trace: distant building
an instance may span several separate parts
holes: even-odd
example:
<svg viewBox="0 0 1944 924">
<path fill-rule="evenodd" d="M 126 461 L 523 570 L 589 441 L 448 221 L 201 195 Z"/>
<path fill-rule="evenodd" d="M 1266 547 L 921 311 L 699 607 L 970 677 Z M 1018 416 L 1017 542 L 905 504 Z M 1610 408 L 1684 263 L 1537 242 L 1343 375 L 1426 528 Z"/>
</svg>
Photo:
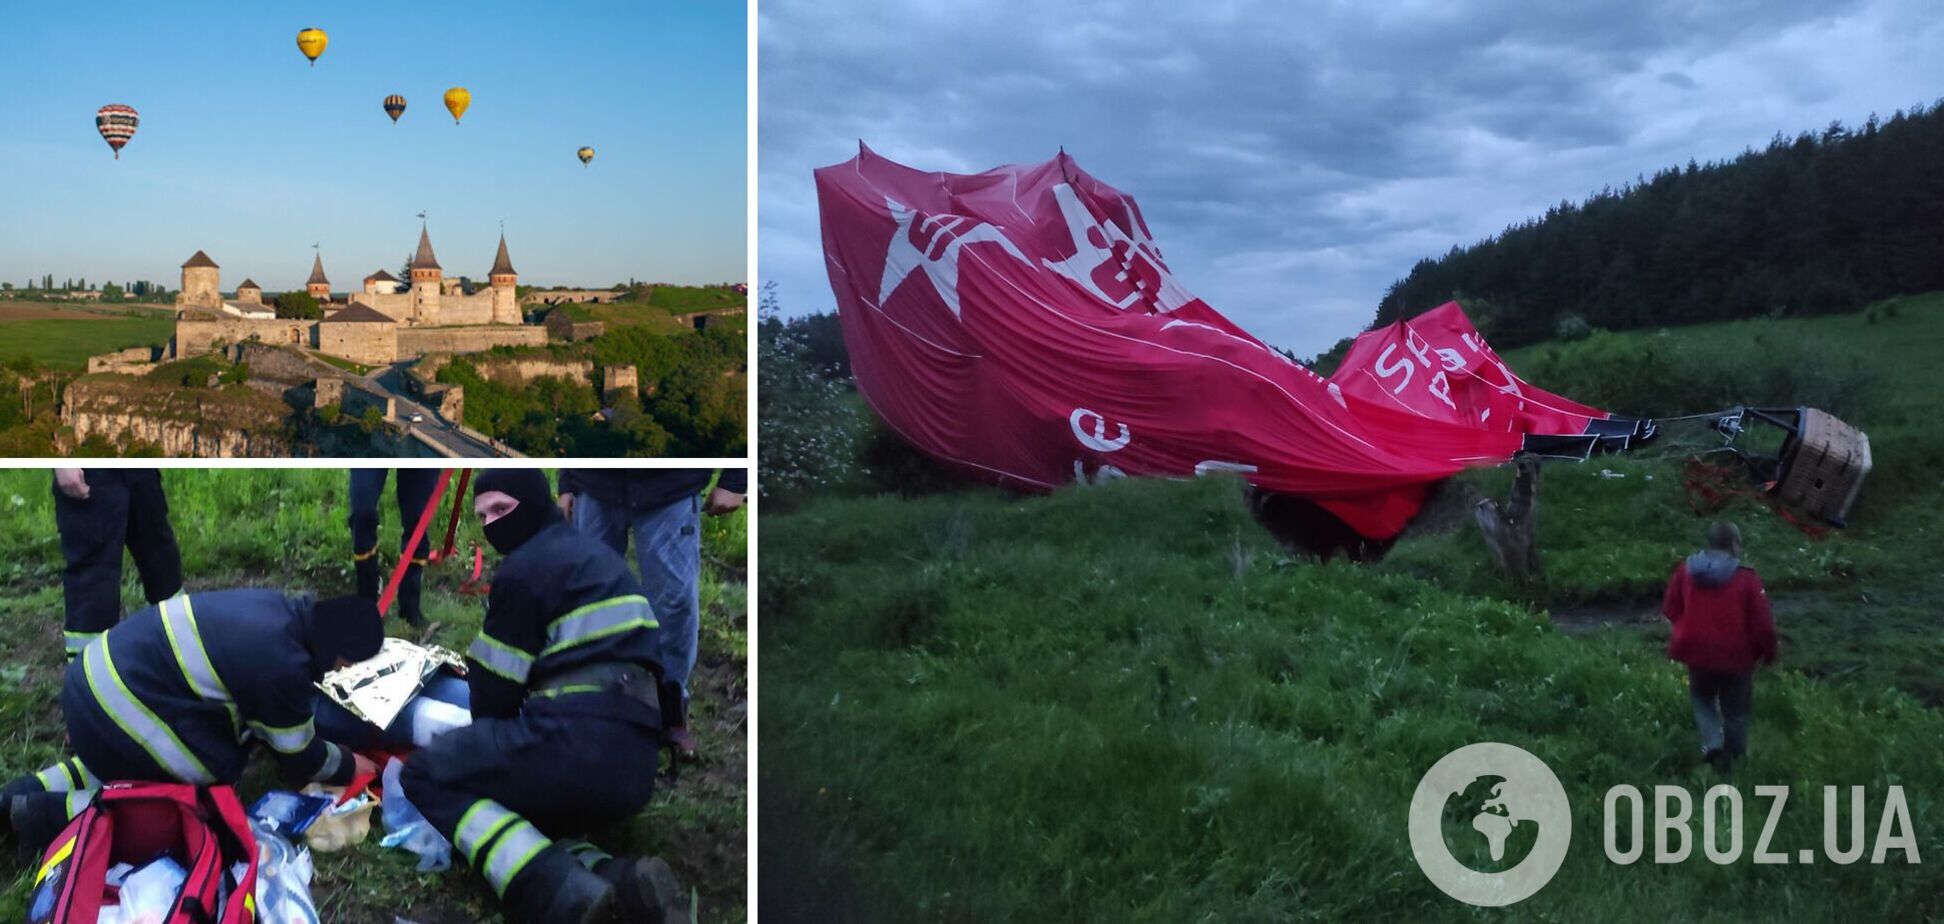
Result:
<svg viewBox="0 0 1944 924">
<path fill-rule="evenodd" d="M 262 304 L 262 290 L 254 281 L 247 278 L 237 289 L 237 302 L 245 304 Z"/>
<path fill-rule="evenodd" d="M 381 269 L 363 279 L 364 293 L 370 295 L 386 295 L 397 294 L 404 286 L 403 282 L 385 270 Z"/>
<path fill-rule="evenodd" d="M 204 252 L 198 249 L 181 267 L 181 290 L 174 301 L 180 307 L 195 307 L 220 310 L 222 302 L 219 286 L 219 266 Z"/>
<path fill-rule="evenodd" d="M 306 292 L 322 304 L 331 301 L 331 287 L 322 267 L 320 254 L 314 255 L 314 265 L 306 284 Z"/>
</svg>

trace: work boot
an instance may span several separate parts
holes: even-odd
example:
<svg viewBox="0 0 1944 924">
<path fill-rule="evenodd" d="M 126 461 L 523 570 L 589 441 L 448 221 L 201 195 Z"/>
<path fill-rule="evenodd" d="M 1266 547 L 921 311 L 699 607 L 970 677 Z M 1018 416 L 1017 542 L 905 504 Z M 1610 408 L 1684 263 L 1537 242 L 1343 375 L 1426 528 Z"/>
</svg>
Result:
<svg viewBox="0 0 1944 924">
<path fill-rule="evenodd" d="M 16 839 L 16 856 L 22 863 L 29 863 L 38 858 L 69 823 L 65 794 L 53 793 L 30 793 L 12 797 L 7 808 L 8 821 Z"/>
<path fill-rule="evenodd" d="M 685 897 L 671 868 L 661 858 L 623 857 L 605 860 L 596 866 L 596 874 L 612 885 L 617 897 L 617 908 L 621 920 L 633 924 L 688 924 L 692 921 Z"/>
<path fill-rule="evenodd" d="M 606 879 L 576 866 L 562 881 L 551 897 L 542 916 L 531 920 L 536 924 L 609 924 L 618 920 L 615 916 L 616 892 Z"/>
</svg>

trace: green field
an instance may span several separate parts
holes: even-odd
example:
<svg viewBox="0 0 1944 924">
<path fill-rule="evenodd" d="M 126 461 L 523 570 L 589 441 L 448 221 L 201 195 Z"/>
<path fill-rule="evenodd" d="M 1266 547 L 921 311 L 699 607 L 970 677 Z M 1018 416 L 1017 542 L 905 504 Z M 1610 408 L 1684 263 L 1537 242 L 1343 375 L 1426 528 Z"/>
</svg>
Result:
<svg viewBox="0 0 1944 924">
<path fill-rule="evenodd" d="M 174 333 L 174 319 L 167 317 L 117 317 L 113 318 L 41 319 L 0 320 L 0 362 L 26 358 L 51 368 L 80 370 L 85 368 L 87 357 L 130 347 L 165 345 Z"/>
<path fill-rule="evenodd" d="M 1464 506 L 1454 528 L 1417 528 L 1380 565 L 1322 564 L 1287 553 L 1248 515 L 1238 483 L 1137 481 L 1029 499 L 976 488 L 918 497 L 799 496 L 763 523 L 762 911 L 778 920 L 1251 921 L 1496 918 L 1448 899 L 1416 867 L 1404 820 L 1416 781 L 1441 755 L 1476 740 L 1515 743 L 1549 763 L 1573 802 L 1573 845 L 1557 878 L 1512 913 L 1541 920 L 1920 920 L 1944 917 L 1944 623 L 1935 511 L 1944 508 L 1944 428 L 1927 419 L 1934 351 L 1944 338 L 1944 297 L 1932 295 L 1844 317 L 1749 322 L 1538 347 L 1509 358 L 1537 384 L 1582 398 L 1581 387 L 1623 389 L 1647 374 L 1653 413 L 1697 411 L 1718 385 L 1784 376 L 1844 400 L 1831 410 L 1871 432 L 1877 467 L 1847 530 L 1812 541 L 1749 499 L 1729 506 L 1777 603 L 1782 663 L 1757 679 L 1751 758 L 1735 770 L 1751 846 L 1767 811 L 1754 786 L 1789 783 L 1796 791 L 1773 836 L 1791 865 L 1709 862 L 1612 864 L 1603 856 L 1601 795 L 1614 784 L 1683 786 L 1696 800 L 1718 777 L 1698 761 L 1682 670 L 1665 658 L 1656 598 L 1673 563 L 1696 546 L 1707 520 L 1688 509 L 1673 455 L 1548 466 L 1540 489 L 1541 580 L 1518 585 L 1494 574 Z M 1903 786 L 1922 863 L 1795 865 L 1797 849 L 1823 845 L 1822 785 L 1868 786 L 1867 837 L 1874 840 L 1887 785 Z M 1468 473 L 1445 490 L 1505 496 L 1508 472 Z M 862 480 L 837 471 L 821 482 L 854 488 Z M 1677 355 L 1641 353 L 1653 341 Z"/>
<path fill-rule="evenodd" d="M 702 761 L 684 768 L 678 784 L 661 787 L 645 811 L 595 835 L 610 850 L 660 854 L 697 893 L 701 921 L 742 920 L 745 897 L 744 858 L 745 836 L 746 513 L 705 522 L 701 653 L 693 685 Z M 171 469 L 164 476 L 190 591 L 252 584 L 344 594 L 353 588 L 343 471 L 307 469 L 199 471 Z M 57 700 L 61 675 L 61 562 L 52 518 L 49 474 L 44 470 L 0 470 L 0 646 L 5 655 L 0 674 L 0 771 L 9 777 L 44 766 L 60 753 L 64 736 Z M 313 889 L 323 921 L 392 924 L 394 914 L 424 924 L 500 921 L 492 895 L 480 878 L 464 870 L 418 875 L 411 855 L 378 847 L 376 831 L 371 840 L 336 854 L 320 855 Z M 458 533 L 463 562 L 432 566 L 425 579 L 425 611 L 438 626 L 430 640 L 463 651 L 479 628 L 484 598 L 456 594 L 473 547 L 483 544 L 469 515 Z M 32 870 L 5 851 L 0 862 L 0 919 L 21 920 Z M 388 492 L 382 505 L 381 559 L 397 548 L 396 508 Z M 246 803 L 274 782 L 266 761 L 241 786 Z M 123 602 L 130 610 L 144 606 L 131 564 L 124 572 Z M 412 632 L 400 622 L 393 633 Z"/>
</svg>

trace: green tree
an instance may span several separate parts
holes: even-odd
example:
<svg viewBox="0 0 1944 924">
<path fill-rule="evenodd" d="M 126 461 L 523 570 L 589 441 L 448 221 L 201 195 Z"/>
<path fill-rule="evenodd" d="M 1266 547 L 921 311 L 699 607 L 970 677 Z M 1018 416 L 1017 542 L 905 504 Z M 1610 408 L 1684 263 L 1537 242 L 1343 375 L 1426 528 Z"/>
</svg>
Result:
<svg viewBox="0 0 1944 924">
<path fill-rule="evenodd" d="M 117 301 L 123 298 L 123 291 L 121 287 L 111 282 L 104 286 L 101 296 L 102 300 L 107 301 Z"/>
<path fill-rule="evenodd" d="M 322 319 L 323 312 L 316 299 L 305 291 L 290 291 L 275 297 L 275 313 L 278 318 L 308 320 Z"/>
</svg>

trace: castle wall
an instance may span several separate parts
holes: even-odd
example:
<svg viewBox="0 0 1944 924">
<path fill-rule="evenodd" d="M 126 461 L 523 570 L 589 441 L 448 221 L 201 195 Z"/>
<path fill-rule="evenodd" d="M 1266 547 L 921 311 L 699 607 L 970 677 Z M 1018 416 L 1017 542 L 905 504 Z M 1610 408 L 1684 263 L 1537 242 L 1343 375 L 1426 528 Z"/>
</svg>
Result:
<svg viewBox="0 0 1944 924">
<path fill-rule="evenodd" d="M 254 340 L 266 343 L 315 346 L 315 322 L 289 319 L 181 318 L 176 323 L 175 351 L 176 357 L 188 357 L 213 352 L 218 341 L 233 344 Z"/>
<path fill-rule="evenodd" d="M 634 392 L 639 386 L 637 367 L 631 365 L 607 366 L 602 369 L 602 394 L 606 400 L 612 401 L 617 394 L 626 394 Z"/>
<path fill-rule="evenodd" d="M 460 325 L 485 325 L 493 323 L 494 300 L 490 293 L 483 292 L 473 295 L 443 295 L 440 300 L 438 313 L 429 323 L 445 326 Z"/>
<path fill-rule="evenodd" d="M 494 325 L 478 327 L 426 327 L 397 329 L 397 354 L 403 358 L 435 352 L 468 353 L 484 351 L 496 346 L 538 346 L 547 343 L 547 331 L 543 327 Z"/>
<path fill-rule="evenodd" d="M 413 317 L 415 296 L 409 292 L 387 294 L 383 293 L 376 294 L 366 292 L 350 294 L 349 304 L 362 304 L 401 323 L 406 323 Z"/>
<path fill-rule="evenodd" d="M 319 351 L 367 365 L 384 365 L 395 361 L 398 357 L 397 327 L 392 324 L 373 322 L 333 322 L 327 320 L 318 326 Z"/>
</svg>

